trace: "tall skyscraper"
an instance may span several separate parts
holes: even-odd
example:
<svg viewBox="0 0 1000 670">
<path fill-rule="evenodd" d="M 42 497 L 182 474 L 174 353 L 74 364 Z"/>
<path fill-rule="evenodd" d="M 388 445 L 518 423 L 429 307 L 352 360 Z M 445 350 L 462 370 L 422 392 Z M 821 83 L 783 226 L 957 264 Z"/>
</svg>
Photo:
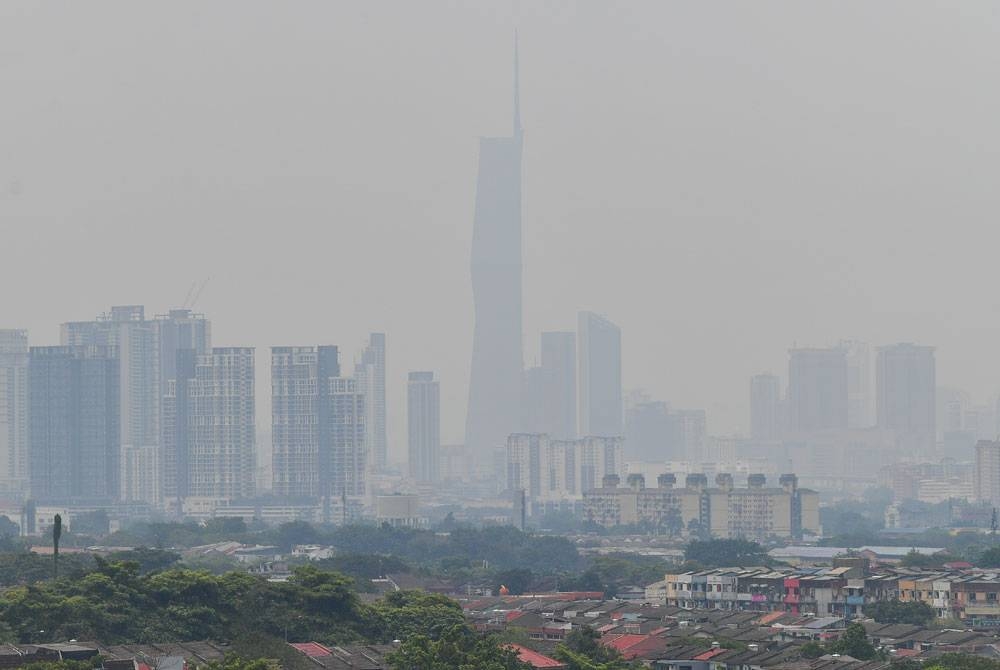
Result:
<svg viewBox="0 0 1000 670">
<path fill-rule="evenodd" d="M 197 356 L 194 378 L 189 381 L 189 487 L 192 496 L 235 499 L 253 496 L 255 491 L 253 477 L 256 465 L 255 445 L 255 351 L 252 347 L 212 348 L 210 353 Z"/>
<path fill-rule="evenodd" d="M 750 403 L 751 435 L 754 440 L 762 440 L 767 441 L 779 439 L 782 422 L 779 415 L 781 405 L 780 398 L 780 380 L 776 375 L 768 374 L 761 374 L 752 376 L 750 386 Z"/>
<path fill-rule="evenodd" d="M 933 347 L 915 345 L 908 342 L 878 348 L 876 374 L 878 427 L 894 430 L 900 445 L 909 453 L 932 456 L 936 447 L 936 367 Z"/>
<path fill-rule="evenodd" d="M 410 476 L 420 483 L 434 483 L 440 480 L 440 395 L 439 382 L 434 379 L 434 372 L 409 372 L 408 381 L 408 444 Z"/>
<path fill-rule="evenodd" d="M 119 433 L 119 379 L 118 349 L 113 346 L 59 346 L 55 347 L 32 347 L 29 351 L 29 462 L 31 498 L 42 501 L 111 501 L 119 497 L 120 448 Z"/>
<path fill-rule="evenodd" d="M 789 427 L 792 432 L 802 434 L 822 431 L 841 430 L 848 428 L 848 396 L 846 351 L 842 348 L 790 349 L 788 398 L 789 408 Z"/>
<path fill-rule="evenodd" d="M 384 333 L 370 333 L 368 346 L 363 352 L 355 371 L 355 377 L 358 387 L 358 391 L 365 395 L 366 403 L 366 438 L 370 462 L 374 470 L 378 472 L 385 469 L 387 461 L 386 400 L 386 342 Z"/>
<path fill-rule="evenodd" d="M 19 498 L 27 494 L 29 478 L 28 461 L 28 338 L 26 330 L 0 330 L 0 495 Z"/>
<path fill-rule="evenodd" d="M 586 436 L 619 437 L 623 435 L 623 416 L 621 362 L 621 332 L 617 325 L 594 312 L 580 312 L 578 317 L 579 357 L 579 435 Z"/>
<path fill-rule="evenodd" d="M 848 427 L 853 428 L 868 428 L 874 425 L 872 406 L 870 352 L 869 344 L 854 340 L 845 340 L 840 343 L 841 348 L 845 349 L 848 369 Z"/>
<path fill-rule="evenodd" d="M 340 376 L 339 352 L 336 346 L 313 347 L 272 347 L 272 426 L 274 494 L 288 498 L 328 499 L 340 495 L 359 496 L 364 494 L 366 478 L 365 400 L 354 380 Z"/>
<path fill-rule="evenodd" d="M 577 368 L 576 335 L 572 332 L 542 332 L 541 337 L 541 401 L 543 420 L 541 431 L 556 439 L 572 439 L 576 437 L 577 421 Z"/>
<path fill-rule="evenodd" d="M 483 461 L 506 444 L 507 435 L 516 430 L 522 418 L 520 405 L 523 361 L 522 346 L 521 175 L 523 135 L 520 119 L 518 92 L 517 52 L 515 48 L 513 134 L 508 137 L 481 137 L 471 257 L 471 275 L 474 301 L 475 323 L 466 426 L 466 445 L 473 456 Z"/>
</svg>

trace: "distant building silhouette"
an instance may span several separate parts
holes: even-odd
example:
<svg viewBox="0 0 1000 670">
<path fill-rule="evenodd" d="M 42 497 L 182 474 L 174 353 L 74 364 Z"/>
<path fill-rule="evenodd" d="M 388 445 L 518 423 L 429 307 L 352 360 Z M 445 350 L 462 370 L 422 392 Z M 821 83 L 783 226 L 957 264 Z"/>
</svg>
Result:
<svg viewBox="0 0 1000 670">
<path fill-rule="evenodd" d="M 846 354 L 848 370 L 848 428 L 871 428 L 875 423 L 872 410 L 871 372 L 870 349 L 868 343 L 852 340 L 841 341 L 840 346 L 846 350 Z"/>
<path fill-rule="evenodd" d="M 577 421 L 577 362 L 576 337 L 573 332 L 542 332 L 541 337 L 541 373 L 542 405 L 544 416 L 542 431 L 557 439 L 571 439 L 576 437 Z"/>
<path fill-rule="evenodd" d="M 672 425 L 668 403 L 660 401 L 644 401 L 631 406 L 627 413 L 625 431 L 625 456 L 627 460 L 654 461 L 683 460 L 684 455 L 675 452 L 672 448 Z"/>
<path fill-rule="evenodd" d="M 623 415 L 621 369 L 621 333 L 619 328 L 609 320 L 592 312 L 580 312 L 578 317 L 579 359 L 579 435 L 623 436 Z"/>
<path fill-rule="evenodd" d="M 789 408 L 789 427 L 793 433 L 803 434 L 821 431 L 844 430 L 848 425 L 847 352 L 842 348 L 790 349 L 788 398 Z"/>
<path fill-rule="evenodd" d="M 434 379 L 434 372 L 409 372 L 407 395 L 408 400 L 407 408 L 409 469 L 410 476 L 420 483 L 434 483 L 439 481 L 441 476 L 440 411 L 440 391 L 439 382 Z"/>
<path fill-rule="evenodd" d="M 934 454 L 936 446 L 936 370 L 934 348 L 929 346 L 918 346 L 908 342 L 878 348 L 876 373 L 877 391 L 877 412 L 878 426 L 895 431 L 901 447 L 908 453 L 930 456 Z"/>
<path fill-rule="evenodd" d="M 29 462 L 31 497 L 40 501 L 108 502 L 119 498 L 120 441 L 118 348 L 114 346 L 56 346 L 29 348 Z"/>
<path fill-rule="evenodd" d="M 523 135 L 520 119 L 518 92 L 517 54 L 515 49 L 513 134 L 508 137 L 481 138 L 471 259 L 471 274 L 475 313 L 475 324 L 466 426 L 466 444 L 475 458 L 485 461 L 521 423 L 522 366 L 521 168 Z"/>
<path fill-rule="evenodd" d="M 28 458 L 28 404 L 29 400 L 28 383 L 28 335 L 26 330 L 0 330 L 0 495 L 17 500 L 23 498 L 28 492 L 29 475 Z"/>
<path fill-rule="evenodd" d="M 781 405 L 780 390 L 780 380 L 776 375 L 768 374 L 760 374 L 752 377 L 750 384 L 750 403 L 751 435 L 753 439 L 767 441 L 779 439 L 781 427 L 784 423 L 780 418 Z"/>
<path fill-rule="evenodd" d="M 371 467 L 377 472 L 383 471 L 387 463 L 386 396 L 386 338 L 384 333 L 370 333 L 369 344 L 365 349 L 355 370 L 355 377 L 359 392 L 365 396 L 366 425 L 366 442 Z"/>
</svg>

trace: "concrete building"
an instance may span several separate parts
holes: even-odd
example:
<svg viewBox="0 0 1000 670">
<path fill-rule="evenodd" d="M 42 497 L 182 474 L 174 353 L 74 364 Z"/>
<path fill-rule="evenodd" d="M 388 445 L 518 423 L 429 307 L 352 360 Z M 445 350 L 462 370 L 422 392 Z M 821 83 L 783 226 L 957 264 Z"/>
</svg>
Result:
<svg viewBox="0 0 1000 670">
<path fill-rule="evenodd" d="M 274 494 L 284 498 L 323 499 L 328 506 L 332 497 L 365 495 L 367 453 L 365 401 L 354 380 L 340 376 L 339 352 L 336 346 L 313 347 L 272 347 L 272 427 Z"/>
<path fill-rule="evenodd" d="M 522 336 L 521 170 L 523 138 L 519 108 L 517 76 L 517 55 L 515 50 L 513 131 L 511 136 L 481 138 L 471 257 L 471 275 L 474 303 L 475 321 L 465 441 L 471 453 L 485 462 L 495 448 L 504 446 L 508 434 L 520 426 L 523 359 Z"/>
<path fill-rule="evenodd" d="M 29 479 L 28 450 L 28 406 L 29 402 L 28 381 L 28 336 L 26 330 L 0 330 L 0 497 L 8 497 L 19 500 L 27 496 Z"/>
<path fill-rule="evenodd" d="M 982 440 L 976 443 L 975 452 L 975 465 L 973 473 L 973 492 L 976 500 L 987 503 L 993 506 L 1000 506 L 1000 441 L 990 441 Z"/>
<path fill-rule="evenodd" d="M 769 441 L 779 439 L 780 435 L 780 429 L 784 422 L 780 418 L 779 414 L 781 401 L 780 392 L 780 379 L 775 375 L 765 373 L 753 376 L 750 383 L 750 413 L 751 435 L 754 440 Z"/>
<path fill-rule="evenodd" d="M 822 349 L 790 349 L 788 398 L 790 431 L 797 434 L 807 434 L 819 431 L 842 430 L 848 428 L 848 369 L 846 351 L 841 347 Z"/>
<path fill-rule="evenodd" d="M 370 333 L 369 342 L 355 368 L 355 377 L 358 387 L 358 392 L 364 395 L 366 416 L 366 439 L 369 464 L 375 472 L 383 472 L 387 464 L 386 394 L 386 339 L 384 333 Z"/>
<path fill-rule="evenodd" d="M 623 408 L 621 366 L 621 331 L 615 324 L 594 312 L 580 312 L 578 316 L 579 360 L 578 374 L 579 394 L 579 435 L 623 436 Z"/>
<path fill-rule="evenodd" d="M 433 372 L 410 372 L 408 379 L 408 402 L 407 406 L 409 471 L 411 477 L 421 483 L 434 483 L 439 481 L 441 476 L 440 449 L 440 391 L 439 382 L 435 380 Z"/>
<path fill-rule="evenodd" d="M 255 492 L 253 476 L 256 464 L 255 441 L 255 380 L 254 349 L 249 347 L 212 348 L 211 353 L 197 356 L 194 377 L 188 381 L 188 477 L 189 494 L 198 497 L 236 499 L 252 497 Z"/>
<path fill-rule="evenodd" d="M 933 347 L 902 343 L 878 348 L 876 377 L 877 391 L 877 416 L 878 426 L 895 432 L 904 450 L 909 453 L 926 457 L 934 454 L 936 449 L 936 367 Z"/>
<path fill-rule="evenodd" d="M 547 505 L 556 505 L 581 500 L 584 492 L 599 487 L 605 475 L 623 473 L 622 438 L 586 437 L 575 440 L 554 440 L 543 434 L 518 434 L 509 435 L 506 451 L 506 488 L 510 491 L 524 490 L 528 507 L 536 513 Z"/>
<path fill-rule="evenodd" d="M 28 369 L 29 395 L 29 465 L 31 498 L 48 502 L 113 501 L 119 497 L 120 456 L 119 381 L 118 349 L 113 346 L 30 347 Z"/>
<path fill-rule="evenodd" d="M 796 475 L 781 475 L 779 487 L 767 488 L 765 475 L 751 474 L 746 488 L 734 488 L 732 475 L 723 473 L 716 476 L 716 488 L 709 488 L 707 476 L 697 474 L 687 475 L 684 488 L 675 488 L 676 476 L 668 473 L 659 476 L 656 488 L 645 488 L 645 477 L 639 474 L 630 474 L 623 488 L 618 477 L 606 477 L 600 489 L 584 492 L 584 512 L 587 519 L 605 526 L 645 524 L 671 534 L 687 534 L 697 528 L 719 538 L 733 538 L 740 537 L 758 539 L 799 537 L 804 533 L 819 531 L 818 494 L 814 491 L 799 488 Z"/>
</svg>

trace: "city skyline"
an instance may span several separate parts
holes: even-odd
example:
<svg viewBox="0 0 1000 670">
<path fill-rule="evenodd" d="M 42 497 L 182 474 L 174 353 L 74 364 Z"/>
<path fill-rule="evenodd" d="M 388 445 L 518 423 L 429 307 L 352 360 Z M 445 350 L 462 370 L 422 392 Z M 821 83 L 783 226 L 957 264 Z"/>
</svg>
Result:
<svg viewBox="0 0 1000 670">
<path fill-rule="evenodd" d="M 989 80 L 994 18 L 950 15 L 926 6 L 897 13 L 910 34 L 935 39 L 928 26 L 962 36 L 946 54 L 931 55 L 893 31 L 892 50 L 880 38 L 890 14 L 867 8 L 821 12 L 823 21 L 813 22 L 791 3 L 735 12 L 751 29 L 719 28 L 710 8 L 636 5 L 632 19 L 609 23 L 593 8 L 579 8 L 571 25 L 529 7 L 492 14 L 394 5 L 373 11 L 370 30 L 352 34 L 360 9 L 327 7 L 317 22 L 302 8 L 287 10 L 300 21 L 280 22 L 267 8 L 234 25 L 223 8 L 204 9 L 204 26 L 231 36 L 237 59 L 203 33 L 192 36 L 198 56 L 169 57 L 174 38 L 186 30 L 176 8 L 157 8 L 160 30 L 140 44 L 127 34 L 109 34 L 70 55 L 62 39 L 41 50 L 38 36 L 80 25 L 105 36 L 108 12 L 71 7 L 65 22 L 44 7 L 3 15 L 3 41 L 34 57 L 12 64 L 11 103 L 0 114 L 11 133 L 0 169 L 0 205 L 14 257 L 0 272 L 6 286 L 33 285 L 8 294 L 3 327 L 28 329 L 36 345 L 59 344 L 54 323 L 91 319 L 111 304 L 180 305 L 190 283 L 212 277 L 196 305 L 219 324 L 216 340 L 257 347 L 262 402 L 268 393 L 266 347 L 282 342 L 362 342 L 371 331 L 388 332 L 394 347 L 386 377 L 397 381 L 389 398 L 390 435 L 403 435 L 405 371 L 427 364 L 437 369 L 444 383 L 442 430 L 446 443 L 463 441 L 473 304 L 468 279 L 477 136 L 508 133 L 511 36 L 519 28 L 524 112 L 529 121 L 524 159 L 524 363 L 537 359 L 535 332 L 571 329 L 577 308 L 607 313 L 629 337 L 623 360 L 623 383 L 680 406 L 706 408 L 718 433 L 748 432 L 744 379 L 761 370 L 781 371 L 789 345 L 827 346 L 847 337 L 877 344 L 913 340 L 936 345 L 940 384 L 966 389 L 981 404 L 994 404 L 1000 367 L 990 354 L 1000 323 L 974 289 L 989 245 L 962 242 L 991 234 L 985 222 L 1000 205 L 981 179 L 952 180 L 942 171 L 957 168 L 988 176 L 993 169 L 971 147 L 991 147 L 1000 137 L 987 114 L 995 94 L 944 72 Z M 331 279 L 318 244 L 303 250 L 301 239 L 334 241 L 354 251 L 338 261 L 332 280 L 364 275 L 360 295 L 337 314 L 316 310 Z M 860 27 L 855 58 L 874 67 L 841 69 L 830 64 L 837 30 Z M 970 204 L 953 218 L 956 235 L 928 241 L 940 213 L 953 201 Z M 751 37 L 771 34 L 777 15 L 793 29 L 796 59 L 785 58 L 783 42 Z M 662 292 L 700 276 L 698 291 L 672 292 L 672 310 L 648 310 Z M 37 105 L 44 80 L 72 92 L 61 104 Z M 267 86 L 298 102 L 293 123 L 287 106 L 257 99 Z M 972 116 L 954 124 L 946 99 L 967 102 Z M 23 259 L 43 253 L 57 271 L 43 276 Z M 719 51 L 693 37 L 708 26 L 728 48 Z M 69 77 L 58 65 L 70 60 L 101 76 Z M 349 65 L 351 52 L 369 54 L 385 67 Z M 864 94 L 866 111 L 826 104 Z M 399 90 L 411 107 L 384 104 L 383 90 Z M 658 39 L 634 40 L 636 26 L 654 27 Z M 957 92 L 927 104 L 927 86 Z M 925 267 L 942 259 L 957 271 L 931 274 Z M 734 115 L 735 100 L 753 100 L 753 113 Z M 732 322 L 752 324 L 731 347 Z M 207 109 L 183 101 L 208 97 L 220 103 Z M 902 109 L 911 120 L 902 127 L 891 122 Z M 908 74 L 886 91 L 885 76 Z M 402 460 L 402 440 L 393 439 L 394 459 Z M 270 234 L 276 220 L 285 234 Z"/>
</svg>

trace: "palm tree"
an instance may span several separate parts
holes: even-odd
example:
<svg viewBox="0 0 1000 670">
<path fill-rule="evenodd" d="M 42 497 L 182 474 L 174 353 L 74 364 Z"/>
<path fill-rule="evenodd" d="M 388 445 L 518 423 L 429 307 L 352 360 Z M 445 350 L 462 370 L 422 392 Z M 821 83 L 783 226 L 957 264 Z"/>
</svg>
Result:
<svg viewBox="0 0 1000 670">
<path fill-rule="evenodd" d="M 60 513 L 54 516 L 52 532 L 53 536 L 54 576 L 58 580 L 58 568 L 59 544 L 62 532 L 62 521 Z"/>
</svg>

